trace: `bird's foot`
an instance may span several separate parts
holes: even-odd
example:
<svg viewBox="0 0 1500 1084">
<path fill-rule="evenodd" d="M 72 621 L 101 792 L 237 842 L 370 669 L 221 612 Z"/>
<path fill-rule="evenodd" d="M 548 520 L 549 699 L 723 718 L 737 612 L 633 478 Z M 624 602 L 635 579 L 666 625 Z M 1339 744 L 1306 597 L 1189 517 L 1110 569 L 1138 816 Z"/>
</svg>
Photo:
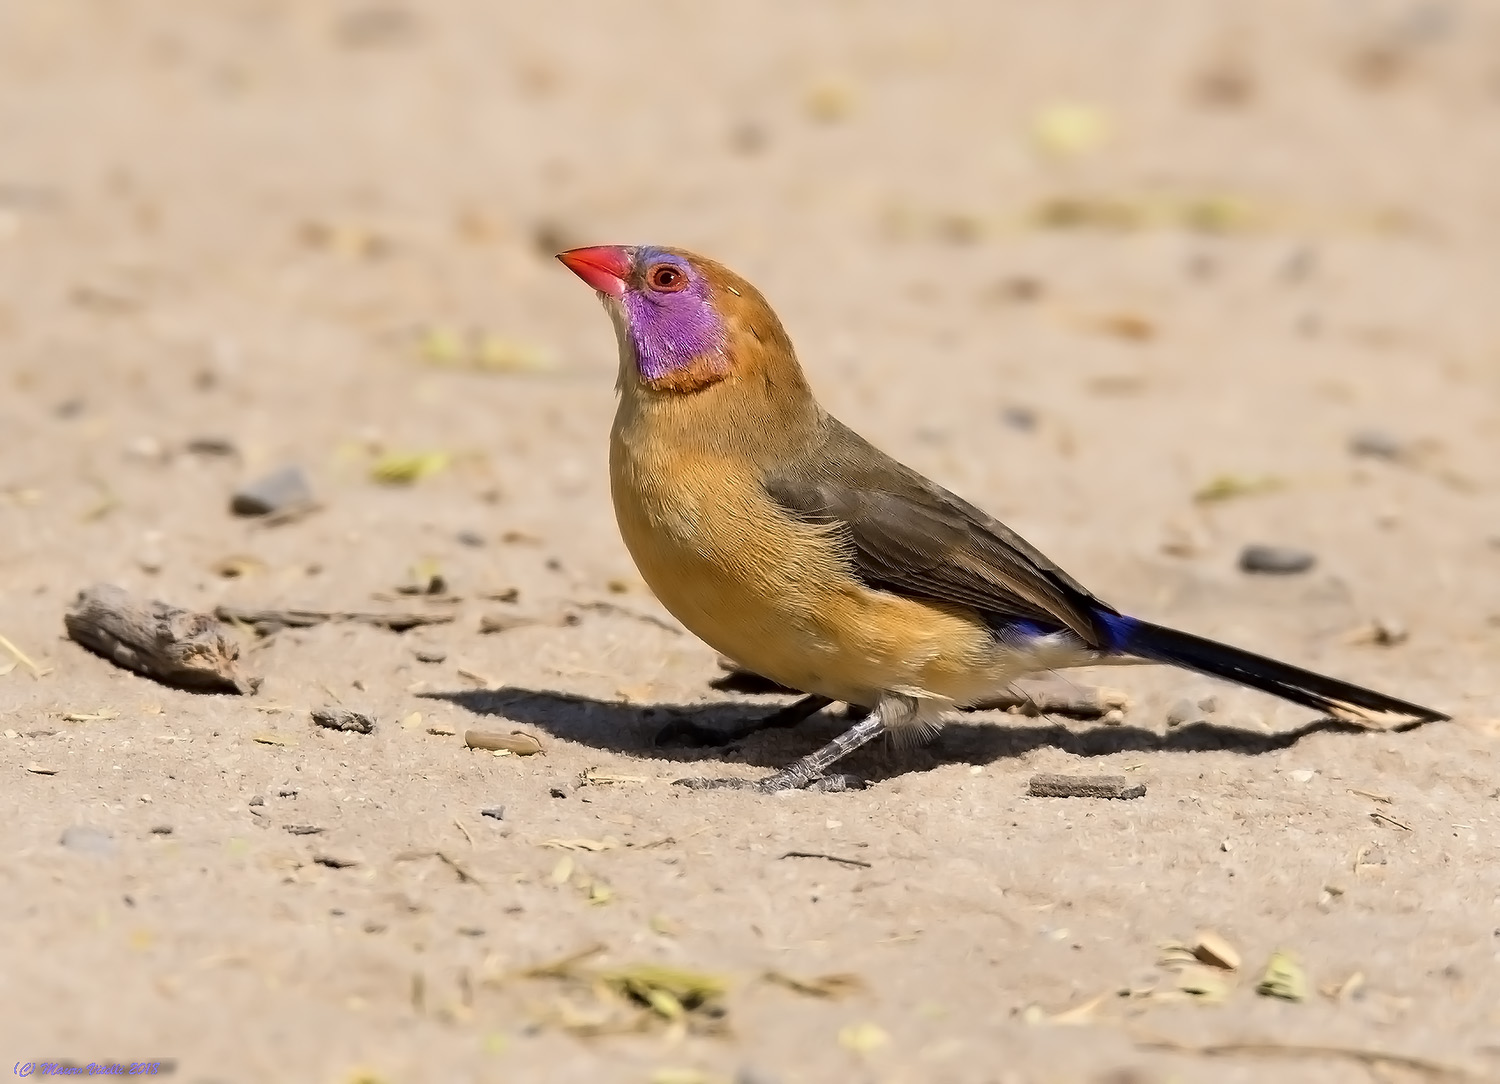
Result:
<svg viewBox="0 0 1500 1084">
<path fill-rule="evenodd" d="M 838 773 L 807 779 L 784 770 L 760 780 L 740 778 L 711 778 L 691 777 L 674 780 L 673 785 L 696 790 L 730 789 L 755 791 L 766 794 L 797 789 L 818 793 L 838 793 L 867 789 L 867 781 L 855 775 Z"/>
<path fill-rule="evenodd" d="M 893 697 L 885 700 L 865 718 L 824 746 L 805 756 L 786 768 L 758 781 L 738 779 L 679 779 L 673 784 L 698 789 L 716 789 L 720 788 L 753 789 L 762 793 L 774 793 L 787 790 L 812 789 L 824 792 L 838 792 L 865 788 L 865 781 L 841 774 L 827 775 L 827 769 L 838 760 L 883 734 L 887 731 L 886 717 L 890 712 L 903 711 L 910 715 L 909 701 Z"/>
</svg>

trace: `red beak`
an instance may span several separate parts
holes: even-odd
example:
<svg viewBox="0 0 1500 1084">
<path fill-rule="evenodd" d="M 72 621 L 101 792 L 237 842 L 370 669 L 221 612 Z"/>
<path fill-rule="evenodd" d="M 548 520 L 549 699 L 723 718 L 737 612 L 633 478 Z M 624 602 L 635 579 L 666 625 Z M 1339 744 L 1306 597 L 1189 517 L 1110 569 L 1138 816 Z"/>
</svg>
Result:
<svg viewBox="0 0 1500 1084">
<path fill-rule="evenodd" d="M 631 259 L 629 251 L 624 246 L 597 246 L 575 249 L 560 253 L 557 257 L 563 264 L 596 290 L 616 298 L 622 297 L 626 290 L 626 279 L 631 271 Z"/>
</svg>

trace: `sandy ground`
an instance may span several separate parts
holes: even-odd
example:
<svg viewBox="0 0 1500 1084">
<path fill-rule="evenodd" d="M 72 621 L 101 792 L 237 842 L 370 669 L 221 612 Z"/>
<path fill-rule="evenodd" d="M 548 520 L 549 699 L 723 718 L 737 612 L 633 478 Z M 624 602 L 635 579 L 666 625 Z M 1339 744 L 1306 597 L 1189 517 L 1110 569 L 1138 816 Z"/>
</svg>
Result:
<svg viewBox="0 0 1500 1084">
<path fill-rule="evenodd" d="M 1500 309 L 1500 11 L 1488 3 L 792 3 L 516 4 L 12 0 L 0 10 L 0 633 L 38 664 L 0 675 L 0 1062 L 174 1059 L 179 1081 L 1102 1082 L 1435 1080 L 1421 1067 L 1233 1047 L 1266 1042 L 1395 1051 L 1500 1080 Z M 861 754 L 867 792 L 766 798 L 671 788 L 688 771 L 756 772 L 784 764 L 837 731 L 836 714 L 723 751 L 654 749 L 655 731 L 679 714 L 727 726 L 785 701 L 715 688 L 716 656 L 669 620 L 638 579 L 613 527 L 605 466 L 615 345 L 594 297 L 549 257 L 565 243 L 682 243 L 735 266 L 773 299 L 829 408 L 893 453 L 1001 516 L 1117 606 L 1447 708 L 1455 720 L 1402 733 L 1353 733 L 1262 697 L 1154 667 L 1078 675 L 1131 695 L 1123 724 L 970 715 L 926 749 Z M 402 634 L 340 623 L 245 642 L 258 696 L 189 695 L 123 672 L 62 638 L 62 615 L 78 589 L 102 580 L 197 610 L 225 603 L 454 612 L 453 623 Z M 653 962 L 722 977 L 729 991 L 679 1019 L 611 996 L 598 975 Z M 286 462 L 305 467 L 324 508 L 280 527 L 231 516 L 233 488 Z M 1149 788 L 1130 803 L 1026 797 L 1037 771 L 1117 771 Z M 1239 972 L 1173 972 L 1160 957 L 1212 930 L 1243 956 Z M 1309 548 L 1319 563 L 1301 576 L 1247 576 L 1235 558 L 1251 541 Z M 534 732 L 544 756 L 468 752 L 462 731 L 482 724 Z M 1301 1003 L 1255 993 L 1273 951 L 1295 953 L 1308 985 Z M 447 466 L 408 487 L 370 480 L 380 456 L 433 452 Z M 434 561 L 459 602 L 380 598 Z M 374 714 L 372 735 L 315 730 L 306 712 L 333 703 Z M 1351 453 L 1350 435 L 1373 428 L 1394 442 L 1395 459 Z M 1213 695 L 1216 710 L 1169 728 L 1171 705 Z M 1396 646 L 1359 641 L 1376 618 L 1411 630 Z M 499 612 L 544 623 L 481 635 L 480 617 Z M 600 945 L 561 978 L 522 972 Z M 234 456 L 188 450 L 206 437 L 233 443 Z"/>
</svg>

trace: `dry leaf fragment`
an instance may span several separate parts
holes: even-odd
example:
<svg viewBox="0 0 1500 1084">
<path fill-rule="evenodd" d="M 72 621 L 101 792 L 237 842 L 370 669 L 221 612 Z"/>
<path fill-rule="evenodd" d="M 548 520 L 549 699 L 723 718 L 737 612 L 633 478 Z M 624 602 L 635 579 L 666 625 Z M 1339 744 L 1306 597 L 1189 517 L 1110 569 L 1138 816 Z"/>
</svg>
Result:
<svg viewBox="0 0 1500 1084">
<path fill-rule="evenodd" d="M 1092 326 L 1102 333 L 1130 342 L 1148 342 L 1157 336 L 1157 327 L 1151 320 L 1141 315 L 1129 313 L 1116 313 L 1099 317 L 1092 322 Z"/>
<path fill-rule="evenodd" d="M 428 451 L 407 453 L 391 452 L 380 457 L 370 468 L 371 479 L 377 483 L 389 485 L 409 485 L 445 470 L 451 464 L 451 454 L 443 451 Z"/>
<path fill-rule="evenodd" d="M 417 345 L 420 358 L 428 364 L 443 368 L 464 369 L 487 372 L 542 372 L 553 368 L 553 362 L 547 351 L 537 346 L 485 331 L 464 333 L 450 328 L 428 328 L 420 334 Z"/>
<path fill-rule="evenodd" d="M 600 980 L 612 989 L 642 1002 L 660 1015 L 671 1020 L 679 1019 L 685 1012 L 703 1008 L 720 999 L 728 990 L 728 980 L 709 973 L 655 964 L 635 964 L 599 973 Z"/>
<path fill-rule="evenodd" d="M 1092 997 L 1073 1007 L 1036 1021 L 1056 1026 L 1074 1026 L 1092 1023 L 1095 1011 L 1114 995 L 1111 991 Z"/>
<path fill-rule="evenodd" d="M 1227 474 L 1223 474 L 1214 477 L 1198 489 L 1193 495 L 1193 500 L 1198 503 L 1208 503 L 1271 492 L 1283 488 L 1285 484 L 1283 480 L 1273 476 L 1249 477 Z"/>
<path fill-rule="evenodd" d="M 59 769 L 50 766 L 46 766 L 36 763 L 32 763 L 25 766 L 25 771 L 34 774 L 51 776 L 57 774 Z"/>
<path fill-rule="evenodd" d="M 1241 957 L 1237 950 L 1222 937 L 1213 931 L 1199 931 L 1192 949 L 1192 955 L 1198 960 L 1207 965 L 1231 971 L 1238 970 L 1241 965 Z"/>
<path fill-rule="evenodd" d="M 875 1023 L 866 1022 L 847 1026 L 838 1032 L 838 1039 L 841 1045 L 859 1055 L 865 1055 L 889 1043 L 889 1035 Z"/>
<path fill-rule="evenodd" d="M 849 80 L 841 78 L 829 78 L 809 89 L 805 102 L 808 113 L 816 120 L 826 123 L 841 121 L 854 112 L 858 102 L 858 91 Z"/>
<path fill-rule="evenodd" d="M 102 710 L 94 713 L 62 713 L 59 717 L 68 722 L 84 722 L 110 720 L 119 717 L 119 713 L 112 710 Z"/>
<path fill-rule="evenodd" d="M 600 786 L 624 783 L 647 783 L 646 777 L 609 773 L 595 767 L 589 767 L 580 774 L 580 785 L 593 785 Z"/>
<path fill-rule="evenodd" d="M 45 672 L 40 667 L 9 639 L 0 634 L 0 647 L 10 654 L 16 662 L 23 666 L 36 678 L 42 677 Z"/>
<path fill-rule="evenodd" d="M 1365 982 L 1365 977 L 1362 972 L 1355 971 L 1341 982 L 1327 985 L 1321 988 L 1321 992 L 1327 997 L 1336 1001 L 1347 1001 L 1357 996 Z"/>
<path fill-rule="evenodd" d="M 252 741 L 261 744 L 276 746 L 291 746 L 292 742 L 276 734 L 267 732 L 252 735 Z"/>
<path fill-rule="evenodd" d="M 1033 117 L 1032 128 L 1033 139 L 1042 150 L 1059 157 L 1077 157 L 1096 151 L 1109 137 L 1109 121 L 1104 111 L 1091 105 L 1075 102 L 1057 102 L 1044 107 Z"/>
<path fill-rule="evenodd" d="M 553 362 L 545 350 L 535 345 L 484 332 L 480 337 L 474 359 L 476 368 L 484 371 L 499 372 L 544 372 L 553 368 Z"/>
<path fill-rule="evenodd" d="M 493 751 L 503 751 L 521 756 L 533 755 L 543 752 L 541 742 L 533 735 L 521 730 L 513 730 L 507 733 L 474 729 L 465 731 L 465 743 L 469 748 Z"/>
<path fill-rule="evenodd" d="M 716 1077 L 700 1070 L 688 1068 L 665 1068 L 655 1071 L 649 1079 L 649 1084 L 716 1084 L 723 1079 Z"/>
<path fill-rule="evenodd" d="M 1256 993 L 1295 1002 L 1304 1001 L 1307 995 L 1307 983 L 1305 974 L 1294 955 L 1284 950 L 1278 950 L 1272 954 L 1256 987 Z"/>
</svg>

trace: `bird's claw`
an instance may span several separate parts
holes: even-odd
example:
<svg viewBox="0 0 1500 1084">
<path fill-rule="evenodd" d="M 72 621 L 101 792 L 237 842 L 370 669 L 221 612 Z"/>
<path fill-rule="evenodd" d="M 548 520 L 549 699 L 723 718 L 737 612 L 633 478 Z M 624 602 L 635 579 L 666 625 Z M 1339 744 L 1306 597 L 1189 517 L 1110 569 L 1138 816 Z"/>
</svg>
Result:
<svg viewBox="0 0 1500 1084">
<path fill-rule="evenodd" d="M 867 789 L 869 785 L 868 781 L 858 776 L 845 773 L 836 773 L 817 778 L 807 785 L 806 789 L 820 793 L 840 793 Z"/>
</svg>

